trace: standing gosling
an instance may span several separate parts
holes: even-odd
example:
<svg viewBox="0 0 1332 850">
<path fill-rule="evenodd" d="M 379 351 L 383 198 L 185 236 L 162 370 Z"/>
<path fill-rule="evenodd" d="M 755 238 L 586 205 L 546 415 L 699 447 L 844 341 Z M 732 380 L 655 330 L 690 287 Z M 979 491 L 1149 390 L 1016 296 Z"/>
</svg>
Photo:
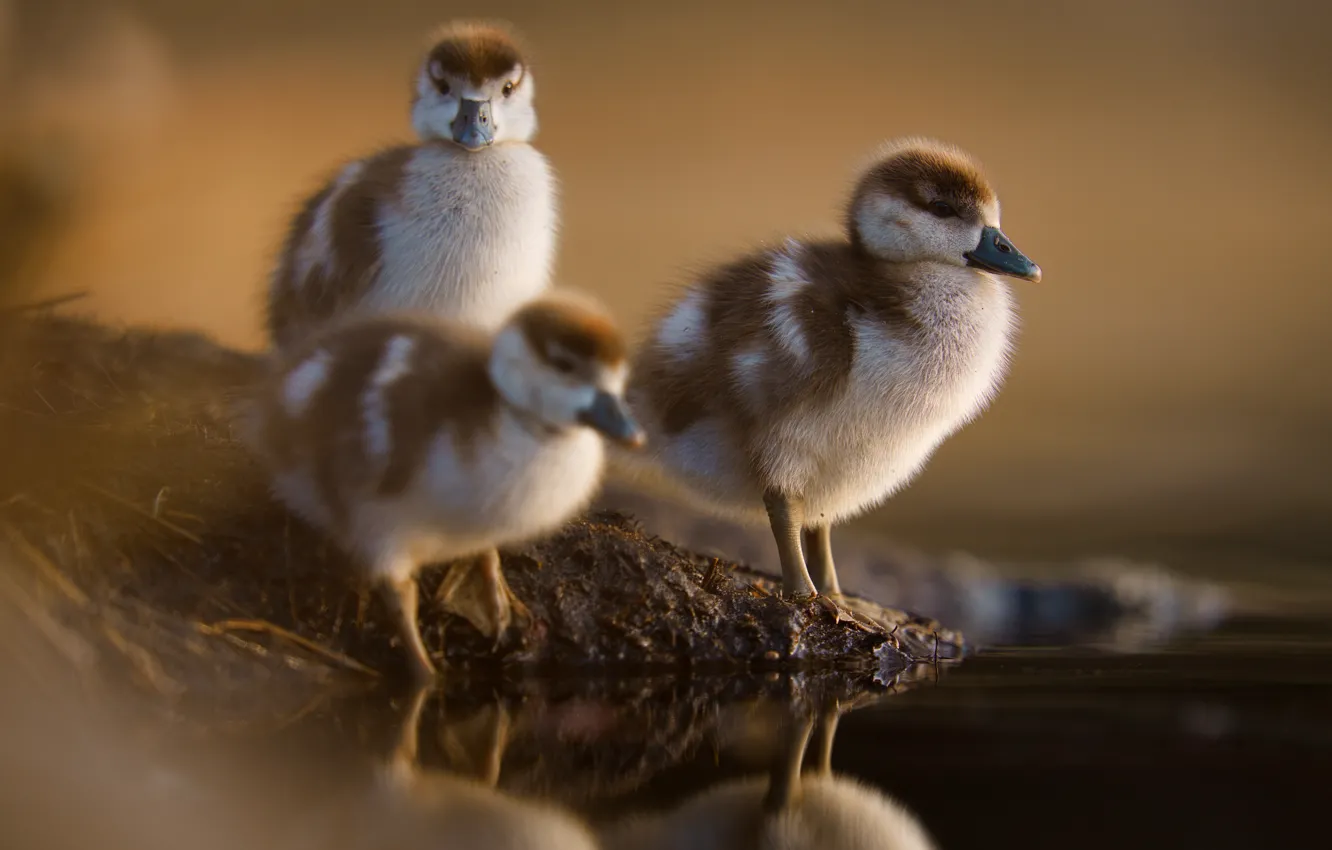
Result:
<svg viewBox="0 0 1332 850">
<path fill-rule="evenodd" d="M 880 503 L 910 480 L 942 441 L 981 411 L 996 392 L 1005 371 L 1016 320 L 1010 292 L 1000 275 L 1039 281 L 1041 269 L 1016 249 L 1000 229 L 999 201 L 976 162 L 956 148 L 929 140 L 909 139 L 892 143 L 860 178 L 846 211 L 846 239 L 822 242 L 789 240 L 781 247 L 751 254 L 714 270 L 684 291 L 655 329 L 636 359 L 630 397 L 645 424 L 653 466 L 718 509 L 743 515 L 764 506 L 779 550 L 785 594 L 799 598 L 818 594 L 841 595 L 830 547 L 830 527 Z"/>
<path fill-rule="evenodd" d="M 496 548 L 554 531 L 589 502 L 603 475 L 603 435 L 630 446 L 640 445 L 644 435 L 625 407 L 626 349 L 619 333 L 599 309 L 565 295 L 537 300 L 517 311 L 493 337 L 463 325 L 416 317 L 374 316 L 323 330 L 281 363 L 252 406 L 247 436 L 270 470 L 279 498 L 358 557 L 395 607 L 416 677 L 427 680 L 435 671 L 416 624 L 418 570 L 426 564 L 472 557 L 451 570 L 440 593 L 445 607 L 466 617 L 498 642 L 514 614 L 527 615 L 504 581 Z"/>
<path fill-rule="evenodd" d="M 423 62 L 416 79 L 411 119 L 421 142 L 395 147 L 345 165 L 293 218 L 271 282 L 267 305 L 267 330 L 276 348 L 290 348 L 314 327 L 348 312 L 376 313 L 420 310 L 492 329 L 512 311 L 548 288 L 556 244 L 558 217 L 555 179 L 546 158 L 529 143 L 537 130 L 533 73 L 507 30 L 488 25 L 456 23 L 445 28 Z"/>
</svg>

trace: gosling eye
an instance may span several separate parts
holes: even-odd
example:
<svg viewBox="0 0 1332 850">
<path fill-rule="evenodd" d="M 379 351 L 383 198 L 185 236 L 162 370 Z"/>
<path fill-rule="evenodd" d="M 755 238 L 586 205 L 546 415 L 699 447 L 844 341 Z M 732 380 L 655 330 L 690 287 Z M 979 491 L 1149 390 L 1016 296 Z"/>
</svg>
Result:
<svg viewBox="0 0 1332 850">
<path fill-rule="evenodd" d="M 549 360 L 550 364 L 554 369 L 563 374 L 571 374 L 577 369 L 577 364 L 569 357 L 562 355 L 552 355 Z"/>
<path fill-rule="evenodd" d="M 515 90 L 515 86 L 513 82 L 506 82 L 502 90 L 503 96 L 507 98 L 511 96 Z"/>
<path fill-rule="evenodd" d="M 940 200 L 935 200 L 929 204 L 928 210 L 935 216 L 942 219 L 957 217 L 958 214 L 955 208 L 947 202 Z"/>
</svg>

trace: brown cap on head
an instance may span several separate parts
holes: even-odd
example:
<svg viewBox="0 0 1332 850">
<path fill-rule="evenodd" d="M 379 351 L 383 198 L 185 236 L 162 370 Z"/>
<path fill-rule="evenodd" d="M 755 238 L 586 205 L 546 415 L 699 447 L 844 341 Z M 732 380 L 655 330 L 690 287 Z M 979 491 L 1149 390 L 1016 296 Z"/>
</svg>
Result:
<svg viewBox="0 0 1332 850">
<path fill-rule="evenodd" d="M 453 22 L 439 30 L 427 58 L 427 64 L 437 63 L 444 72 L 466 77 L 476 86 L 487 80 L 496 78 L 510 71 L 523 61 L 521 51 L 512 32 L 504 24 L 473 22 Z"/>
<path fill-rule="evenodd" d="M 548 295 L 519 309 L 508 322 L 520 328 L 534 351 L 548 361 L 558 359 L 559 352 L 610 367 L 618 366 L 627 359 L 627 347 L 623 337 L 612 320 L 594 302 L 565 293 Z"/>
<path fill-rule="evenodd" d="M 948 203 L 961 216 L 975 216 L 985 207 L 993 204 L 997 197 L 985 177 L 979 164 L 963 151 L 950 145 L 926 139 L 908 138 L 890 144 L 881 154 L 879 159 L 863 175 L 854 193 L 850 207 L 853 211 L 865 195 L 883 193 L 902 197 L 923 210 L 936 200 Z"/>
</svg>

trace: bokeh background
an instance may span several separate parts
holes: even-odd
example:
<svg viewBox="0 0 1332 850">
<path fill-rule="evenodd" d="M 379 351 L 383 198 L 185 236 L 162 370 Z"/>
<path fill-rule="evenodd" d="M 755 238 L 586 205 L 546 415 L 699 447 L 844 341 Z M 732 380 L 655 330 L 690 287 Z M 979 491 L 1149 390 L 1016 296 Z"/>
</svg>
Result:
<svg viewBox="0 0 1332 850">
<path fill-rule="evenodd" d="M 636 330 L 668 286 L 702 264 L 786 233 L 833 234 L 854 171 L 885 137 L 930 134 L 968 147 L 986 163 L 1003 199 L 1005 231 L 1046 270 L 1044 283 L 1017 287 L 1024 325 L 1011 377 L 992 410 L 945 445 L 916 484 L 865 521 L 909 543 L 1017 558 L 1114 551 L 1259 574 L 1266 563 L 1312 566 L 1332 559 L 1332 379 L 1328 378 L 1332 196 L 1332 6 L 1313 0 L 1122 0 L 1113 4 L 1018 0 L 625 3 L 596 0 L 446 3 L 397 0 L 0 0 L 0 134 L 5 194 L 0 259 L 22 269 L 33 298 L 87 290 L 82 307 L 113 321 L 199 327 L 239 346 L 258 347 L 259 295 L 288 214 L 339 161 L 409 137 L 407 98 L 414 67 L 432 25 L 460 15 L 511 19 L 532 43 L 542 129 L 538 142 L 559 171 L 565 201 L 560 281 L 597 292 Z"/>
</svg>

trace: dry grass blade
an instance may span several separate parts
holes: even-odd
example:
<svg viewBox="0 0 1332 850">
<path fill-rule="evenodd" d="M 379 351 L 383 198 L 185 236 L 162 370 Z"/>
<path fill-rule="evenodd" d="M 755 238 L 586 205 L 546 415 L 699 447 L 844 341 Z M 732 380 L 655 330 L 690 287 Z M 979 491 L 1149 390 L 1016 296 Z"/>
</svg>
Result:
<svg viewBox="0 0 1332 850">
<path fill-rule="evenodd" d="M 25 538 L 22 533 L 9 522 L 3 522 L 5 533 L 12 547 L 33 565 L 48 583 L 79 608 L 87 608 L 90 603 L 89 597 L 73 583 L 69 577 L 44 553 Z"/>
<path fill-rule="evenodd" d="M 178 697 L 186 693 L 186 688 L 167 674 L 153 654 L 143 647 L 130 641 L 122 633 L 105 623 L 102 628 L 102 632 L 112 646 L 123 655 L 142 679 L 160 695 Z"/>
<path fill-rule="evenodd" d="M 336 665 L 348 670 L 372 677 L 379 677 L 380 673 L 348 656 L 265 620 L 246 620 L 234 619 L 221 621 L 213 624 L 199 624 L 199 630 L 209 634 L 225 634 L 235 631 L 267 633 L 298 646 Z"/>
<path fill-rule="evenodd" d="M 126 499 L 106 489 L 87 482 L 81 482 L 84 487 L 118 504 L 198 545 L 204 545 L 204 541 L 200 537 L 178 525 L 141 507 Z"/>
<path fill-rule="evenodd" d="M 46 640 L 48 644 L 69 661 L 73 669 L 81 673 L 86 673 L 96 664 L 97 654 L 94 648 L 81 636 L 69 628 L 59 623 L 51 613 L 34 599 L 5 570 L 0 570 L 0 593 L 14 610 L 20 615 Z"/>
</svg>

